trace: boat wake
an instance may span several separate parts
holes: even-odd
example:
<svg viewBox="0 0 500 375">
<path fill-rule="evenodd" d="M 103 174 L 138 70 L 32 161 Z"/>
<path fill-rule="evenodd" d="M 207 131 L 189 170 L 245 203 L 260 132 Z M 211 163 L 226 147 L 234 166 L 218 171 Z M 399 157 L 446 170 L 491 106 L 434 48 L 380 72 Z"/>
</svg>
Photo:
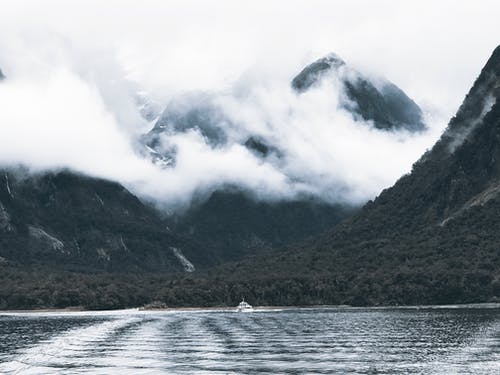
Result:
<svg viewBox="0 0 500 375">
<path fill-rule="evenodd" d="M 5 374 L 47 374 L 60 373 L 61 369 L 79 367 L 94 367 L 99 366 L 99 351 L 102 350 L 102 346 L 113 340 L 113 336 L 117 336 L 139 322 L 139 318 L 125 318 L 108 321 L 81 328 L 71 329 L 57 336 L 42 341 L 31 347 L 20 350 L 10 358 L 6 358 L 6 362 L 0 363 L 0 373 Z"/>
<path fill-rule="evenodd" d="M 481 374 L 500 373 L 500 321 L 496 312 L 489 310 L 414 310 L 404 309 L 382 310 L 378 309 L 338 310 L 327 309 L 299 310 L 259 310 L 260 314 L 240 314 L 233 311 L 136 312 L 117 314 L 95 314 L 31 316 L 0 318 L 0 363 L 0 374 L 135 374 L 234 374 L 279 373 L 296 374 L 369 373 Z"/>
</svg>

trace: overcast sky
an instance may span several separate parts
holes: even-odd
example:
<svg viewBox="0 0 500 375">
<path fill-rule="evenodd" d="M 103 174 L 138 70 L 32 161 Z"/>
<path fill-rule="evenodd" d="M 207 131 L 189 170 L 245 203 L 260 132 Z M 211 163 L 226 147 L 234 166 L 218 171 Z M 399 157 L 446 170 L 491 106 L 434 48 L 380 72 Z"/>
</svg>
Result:
<svg viewBox="0 0 500 375">
<path fill-rule="evenodd" d="M 411 169 L 411 164 L 433 143 L 456 110 L 487 59 L 500 40 L 500 3 L 496 1 L 125 1 L 2 1 L 0 5 L 0 67 L 8 79 L 0 88 L 0 162 L 7 164 L 21 162 L 38 168 L 69 167 L 84 172 L 121 181 L 138 193 L 168 201 L 179 199 L 186 189 L 191 194 L 201 187 L 212 187 L 221 181 L 240 183 L 250 189 L 265 186 L 266 195 L 295 194 L 298 188 L 286 182 L 291 177 L 325 181 L 325 188 L 315 193 L 322 195 L 331 184 L 340 183 L 350 192 L 337 197 L 358 203 L 370 198 Z M 291 123 L 318 122 L 318 126 L 308 127 L 310 142 L 298 144 L 292 133 L 287 141 L 300 151 L 289 157 L 297 165 L 304 164 L 300 171 L 260 164 L 235 146 L 224 150 L 210 151 L 196 135 L 177 140 L 185 156 L 184 169 L 164 173 L 136 154 L 132 142 L 150 127 L 136 112 L 132 93 L 143 91 L 162 104 L 187 91 L 226 92 L 239 82 L 260 88 L 256 106 L 249 108 L 238 102 L 232 103 L 233 113 L 245 109 L 247 128 L 260 109 L 274 121 L 274 129 L 279 132 L 291 107 L 298 112 Z M 299 103 L 282 88 L 304 65 L 329 52 L 335 52 L 355 68 L 375 76 L 385 76 L 399 86 L 423 108 L 431 129 L 417 139 L 406 135 L 373 134 L 344 121 L 341 113 L 321 112 L 323 96 L 318 96 L 317 102 Z M 333 119 L 342 124 L 331 135 L 326 123 Z M 242 165 L 253 172 L 251 180 L 241 173 Z M 309 111 L 321 114 L 315 117 L 304 114 Z M 205 177 L 216 168 L 215 178 Z M 337 143 L 320 143 L 335 138 Z M 200 154 L 207 162 L 200 166 Z M 362 149 L 378 149 L 373 154 Z"/>
</svg>

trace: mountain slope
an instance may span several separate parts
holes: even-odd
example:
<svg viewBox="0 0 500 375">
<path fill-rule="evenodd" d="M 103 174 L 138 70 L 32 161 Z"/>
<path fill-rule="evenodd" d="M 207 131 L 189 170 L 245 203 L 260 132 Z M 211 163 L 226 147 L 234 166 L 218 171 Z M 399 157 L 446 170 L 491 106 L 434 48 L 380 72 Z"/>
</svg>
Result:
<svg viewBox="0 0 500 375">
<path fill-rule="evenodd" d="M 354 208 L 338 204 L 330 205 L 312 199 L 306 200 L 269 202 L 257 201 L 251 196 L 237 189 L 227 189 L 222 191 L 216 191 L 206 200 L 199 203 L 194 203 L 188 211 L 176 217 L 169 226 L 177 233 L 182 236 L 191 238 L 204 245 L 204 249 L 219 263 L 238 260 L 246 256 L 285 246 L 312 236 L 317 235 L 339 223 L 343 219 L 354 212 Z"/>
<path fill-rule="evenodd" d="M 260 303 L 308 304 L 312 303 L 357 304 L 409 304 L 482 302 L 500 300 L 500 254 L 498 250 L 500 237 L 500 46 L 493 53 L 446 131 L 436 145 L 415 164 L 412 173 L 403 177 L 392 187 L 384 191 L 374 202 L 370 202 L 358 213 L 330 232 L 314 240 L 288 248 L 273 256 L 252 258 L 221 270 L 218 274 L 221 279 Z M 198 286 L 203 289 L 203 280 Z"/>
<path fill-rule="evenodd" d="M 240 259 L 247 255 L 278 248 L 320 233 L 333 226 L 352 213 L 356 209 L 348 205 L 325 203 L 311 197 L 300 197 L 294 200 L 258 201 L 252 193 L 234 186 L 225 186 L 201 197 L 195 197 L 186 211 L 167 217 L 168 226 L 177 234 L 203 244 L 204 251 L 217 263 L 221 263 Z M 173 101 L 167 106 L 151 131 L 142 138 L 148 155 L 154 163 L 164 168 L 174 168 L 176 164 L 176 148 L 168 146 L 168 137 L 179 132 L 197 129 L 212 148 L 226 147 L 228 140 L 225 131 L 228 127 L 228 120 L 221 109 L 215 105 L 212 97 L 202 94 L 191 94 Z M 282 158 L 279 148 L 256 136 L 249 136 L 243 144 L 249 150 L 259 159 Z"/>
<path fill-rule="evenodd" d="M 334 226 L 356 210 L 344 204 L 323 203 L 309 196 L 299 197 L 292 201 L 263 202 L 254 200 L 251 194 L 236 187 L 218 189 L 201 200 L 193 202 L 188 211 L 171 218 L 169 226 L 177 233 L 193 238 L 203 243 L 207 251 L 221 261 L 236 260 L 264 249 L 278 248 L 317 235 Z M 425 128 L 421 110 L 401 89 L 384 79 L 377 84 L 347 66 L 343 60 L 332 54 L 305 67 L 291 82 L 292 87 L 301 94 L 333 76 L 340 77 L 348 97 L 341 105 L 355 117 L 372 123 L 377 129 L 419 131 Z M 179 133 L 196 130 L 203 136 L 207 144 L 214 149 L 227 147 L 231 140 L 227 130 L 236 127 L 228 118 L 214 96 L 206 93 L 190 93 L 174 99 L 168 104 L 151 131 L 143 137 L 147 155 L 157 164 L 165 168 L 173 168 L 176 164 L 176 147 L 169 145 L 169 137 Z M 238 141 L 263 163 L 280 164 L 285 156 L 276 140 L 266 139 L 258 134 L 251 134 Z"/>
<path fill-rule="evenodd" d="M 194 244 L 171 233 L 156 211 L 143 203 L 120 184 L 67 171 L 29 173 L 22 167 L 0 168 L 0 265 L 13 267 L 17 270 L 32 266 L 51 267 L 61 270 L 92 272 L 99 271 L 122 272 L 147 272 L 151 271 L 162 272 L 192 272 L 195 268 L 189 259 L 202 267 L 213 262 Z M 0 69 L 0 80 L 6 79 Z"/>
<path fill-rule="evenodd" d="M 204 257 L 196 251 L 192 245 L 168 232 L 160 218 L 154 210 L 146 206 L 119 184 L 103 180 L 78 175 L 67 171 L 29 175 L 19 169 L 1 170 L 0 177 L 0 256 L 3 261 L 12 264 L 50 264 L 66 270 L 85 271 L 105 270 L 110 271 L 158 271 L 181 272 L 185 267 L 173 249 L 181 249 L 196 263 Z"/>
</svg>

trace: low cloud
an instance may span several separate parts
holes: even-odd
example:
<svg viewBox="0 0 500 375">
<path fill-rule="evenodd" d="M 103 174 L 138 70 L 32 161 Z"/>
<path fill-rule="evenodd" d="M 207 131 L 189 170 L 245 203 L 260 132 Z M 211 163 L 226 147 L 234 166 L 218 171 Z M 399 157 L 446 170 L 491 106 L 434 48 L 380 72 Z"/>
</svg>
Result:
<svg viewBox="0 0 500 375">
<path fill-rule="evenodd" d="M 175 166 L 165 170 L 173 181 L 179 181 L 179 188 L 192 191 L 201 186 L 209 190 L 225 184 L 240 186 L 255 193 L 261 198 L 282 198 L 289 199 L 302 195 L 314 196 L 326 201 L 359 204 L 373 197 L 403 174 L 409 171 L 413 162 L 437 139 L 445 122 L 436 124 L 432 118 L 427 119 L 435 125 L 423 133 L 411 133 L 407 131 L 387 131 L 374 129 L 373 123 L 359 120 L 338 105 L 339 96 L 343 95 L 340 84 L 332 77 L 321 85 L 299 95 L 291 89 L 289 80 L 266 82 L 265 87 L 255 83 L 241 92 L 241 85 L 236 92 L 214 94 L 211 103 L 227 117 L 216 124 L 225 136 L 223 145 L 214 145 L 197 127 L 181 132 L 167 131 L 160 137 L 168 149 L 177 149 Z M 276 150 L 265 158 L 242 146 L 251 137 Z M 195 108 L 202 104 L 192 101 L 191 106 Z"/>
<path fill-rule="evenodd" d="M 238 186 L 262 199 L 291 199 L 305 194 L 331 202 L 362 203 L 396 181 L 437 138 L 495 45 L 496 16 L 482 8 L 450 2 L 448 10 L 457 16 L 449 21 L 439 18 L 444 30 L 440 41 L 428 37 L 437 33 L 430 14 L 434 8 L 417 2 L 404 7 L 398 2 L 383 2 L 378 7 L 366 1 L 355 6 L 348 2 L 291 2 L 286 7 L 258 2 L 251 6 L 237 7 L 231 2 L 143 2 L 71 3 L 54 1 L 46 3 L 20 1 L 5 5 L 0 16 L 0 67 L 8 79 L 0 82 L 0 165 L 24 164 L 34 170 L 69 168 L 76 171 L 121 182 L 137 194 L 167 207 L 175 207 L 189 202 L 193 196 L 225 186 Z M 291 90 L 290 81 L 307 63 L 331 51 L 337 52 L 350 64 L 374 75 L 386 75 L 422 105 L 429 129 L 422 133 L 379 131 L 336 105 L 342 92 L 334 77 L 301 95 Z M 162 136 L 162 141 L 176 150 L 175 167 L 163 168 L 154 164 L 141 151 L 140 138 L 155 125 L 140 116 L 136 100 L 139 92 L 163 108 L 192 93 L 201 93 L 217 107 L 225 120 L 220 126 L 226 137 L 224 144 L 213 145 L 195 128 Z M 255 136 L 276 148 L 277 153 L 262 158 L 243 145 L 248 136 Z M 459 36 L 470 13 L 482 19 L 481 28 L 472 28 L 460 46 L 446 42 Z M 414 33 L 417 24 L 425 26 L 420 33 Z M 374 20 L 388 27 L 375 28 Z M 198 105 L 195 99 L 185 105 Z"/>
</svg>

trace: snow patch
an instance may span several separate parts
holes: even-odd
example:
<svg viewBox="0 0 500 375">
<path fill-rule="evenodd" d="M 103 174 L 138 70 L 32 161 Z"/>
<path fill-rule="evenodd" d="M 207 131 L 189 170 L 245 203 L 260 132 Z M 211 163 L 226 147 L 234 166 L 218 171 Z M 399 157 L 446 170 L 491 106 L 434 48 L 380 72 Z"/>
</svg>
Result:
<svg viewBox="0 0 500 375">
<path fill-rule="evenodd" d="M 9 213 L 7 211 L 4 206 L 0 203 L 0 230 L 7 231 L 13 231 L 14 229 L 11 224 L 10 217 Z"/>
<path fill-rule="evenodd" d="M 194 272 L 195 268 L 193 264 L 184 256 L 180 249 L 174 247 L 170 247 L 173 253 L 177 258 L 183 266 L 185 271 L 188 272 Z"/>
<path fill-rule="evenodd" d="M 150 123 L 156 123 L 162 111 L 161 105 L 157 102 L 151 99 L 148 93 L 144 91 L 139 91 L 136 95 L 136 102 L 139 112 L 144 119 Z"/>
<path fill-rule="evenodd" d="M 164 168 L 169 167 L 174 165 L 174 160 L 160 153 L 151 147 L 147 145 L 145 145 L 146 150 L 149 155 L 150 159 L 153 163 L 161 168 Z"/>
<path fill-rule="evenodd" d="M 107 262 L 109 262 L 111 257 L 109 253 L 103 248 L 97 248 L 96 250 L 98 258 L 98 259 L 103 260 Z"/>
<path fill-rule="evenodd" d="M 104 207 L 104 203 L 101 197 L 96 193 L 95 192 L 95 196 L 97 200 L 98 200 L 102 207 L 103 205 Z"/>
<path fill-rule="evenodd" d="M 78 242 L 76 238 L 74 238 L 73 241 L 78 254 L 80 254 L 80 247 Z"/>
<path fill-rule="evenodd" d="M 62 253 L 68 253 L 65 250 L 64 243 L 60 240 L 44 231 L 43 229 L 33 226 L 29 225 L 28 228 L 30 236 L 34 238 L 42 241 L 52 248 L 53 250 L 58 251 Z"/>
<path fill-rule="evenodd" d="M 6 173 L 4 174 L 5 178 L 6 187 L 7 191 L 11 198 L 15 198 L 14 197 L 10 188 L 8 176 Z"/>
<path fill-rule="evenodd" d="M 124 251 L 125 250 L 126 252 L 130 252 L 130 251 L 126 245 L 123 239 L 123 236 L 120 236 L 120 243 Z"/>
</svg>

